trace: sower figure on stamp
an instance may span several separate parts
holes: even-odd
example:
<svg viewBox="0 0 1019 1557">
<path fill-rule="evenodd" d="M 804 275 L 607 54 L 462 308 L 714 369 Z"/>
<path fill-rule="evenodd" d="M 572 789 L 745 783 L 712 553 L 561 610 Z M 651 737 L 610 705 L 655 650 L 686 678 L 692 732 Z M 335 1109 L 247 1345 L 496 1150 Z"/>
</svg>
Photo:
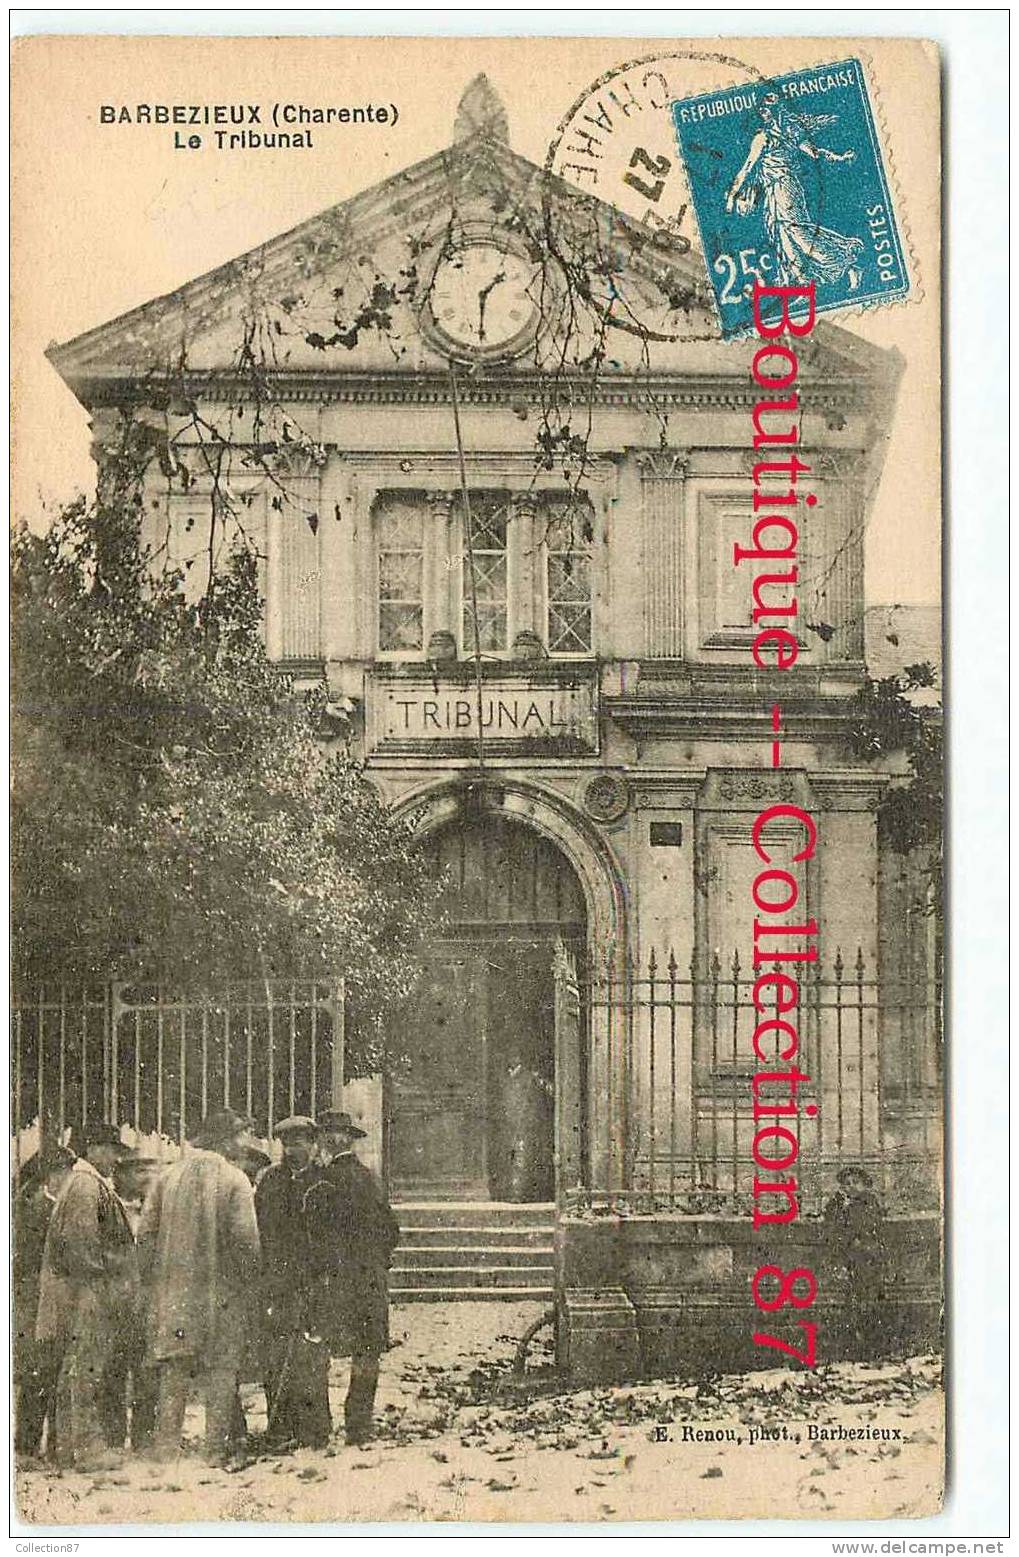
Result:
<svg viewBox="0 0 1019 1557">
<path fill-rule="evenodd" d="M 40 1341 L 35 1337 L 41 1272 L 46 1237 L 52 1213 L 74 1162 L 74 1153 L 61 1147 L 43 1149 L 27 1164 L 20 1182 L 14 1209 L 13 1248 L 14 1377 L 16 1388 L 16 1448 L 19 1454 L 36 1455 L 41 1449 L 44 1428 L 48 1428 L 46 1449 L 52 1459 L 55 1449 L 55 1398 L 61 1359 L 60 1345 L 56 1340 Z"/>
<path fill-rule="evenodd" d="M 159 1459 L 173 1459 L 179 1454 L 187 1394 L 196 1387 L 204 1397 L 206 1454 L 213 1463 L 228 1464 L 244 1456 L 244 1423 L 236 1414 L 237 1389 L 243 1351 L 253 1320 L 260 1266 L 260 1248 L 251 1183 L 233 1158 L 243 1155 L 251 1122 L 224 1108 L 205 1118 L 189 1152 L 155 1182 L 143 1207 L 138 1231 L 139 1257 L 148 1300 L 148 1350 L 159 1371 L 158 1409 L 154 1450 Z"/>
<path fill-rule="evenodd" d="M 283 1148 L 283 1161 L 265 1170 L 258 1183 L 255 1199 L 263 1253 L 265 1325 L 265 1384 L 267 1404 L 266 1445 L 281 1450 L 300 1446 L 325 1447 L 332 1431 L 328 1395 L 329 1350 L 317 1326 L 315 1295 L 322 1274 L 324 1253 L 330 1244 L 329 1209 L 320 1195 L 312 1205 L 307 1193 L 321 1176 L 316 1159 L 316 1124 L 311 1118 L 296 1116 L 279 1121 L 274 1131 Z"/>
<path fill-rule="evenodd" d="M 41 1271 L 36 1336 L 40 1342 L 56 1342 L 62 1353 L 56 1400 L 58 1463 L 96 1469 L 110 1463 L 109 1425 L 112 1413 L 106 1393 L 110 1387 L 112 1359 L 135 1318 L 139 1295 L 135 1240 L 124 1208 L 110 1178 L 118 1159 L 129 1152 L 114 1125 L 101 1121 L 86 1125 L 81 1133 L 82 1155 L 76 1159 L 54 1208 L 48 1228 Z"/>
<path fill-rule="evenodd" d="M 368 1169 L 354 1156 L 353 1142 L 365 1136 L 345 1111 L 329 1110 L 319 1115 L 319 1159 L 330 1193 L 333 1259 L 322 1287 L 322 1324 L 333 1356 L 351 1358 L 350 1382 L 345 1405 L 345 1432 L 347 1444 L 360 1444 L 370 1436 L 381 1354 L 388 1346 L 388 1270 L 400 1230 L 382 1189 Z M 320 1186 L 311 1191 L 312 1200 L 322 1195 Z"/>
<path fill-rule="evenodd" d="M 726 197 L 726 210 L 749 216 L 759 193 L 763 191 L 763 214 L 768 237 L 774 248 L 779 273 L 784 281 L 836 282 L 845 275 L 851 291 L 860 284 L 863 243 L 859 237 L 843 235 L 823 225 L 811 211 L 798 168 L 801 158 L 830 163 L 851 163 L 856 155 L 851 149 L 838 153 L 815 143 L 813 131 L 835 122 L 837 116 L 793 114 L 776 93 L 769 93 L 763 96 L 759 112 L 761 125 L 752 138 L 746 159 L 734 178 Z"/>
</svg>

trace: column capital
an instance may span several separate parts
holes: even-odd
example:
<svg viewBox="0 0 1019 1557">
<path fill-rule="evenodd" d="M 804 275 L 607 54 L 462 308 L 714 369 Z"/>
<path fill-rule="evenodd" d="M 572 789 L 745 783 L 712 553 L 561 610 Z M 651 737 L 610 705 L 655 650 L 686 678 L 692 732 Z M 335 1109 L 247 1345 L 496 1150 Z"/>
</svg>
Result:
<svg viewBox="0 0 1019 1557">
<path fill-rule="evenodd" d="M 664 447 L 656 450 L 637 450 L 635 457 L 643 479 L 660 479 L 683 480 L 689 472 L 690 458 L 690 450 Z"/>
<path fill-rule="evenodd" d="M 425 493 L 425 500 L 430 510 L 440 518 L 448 518 L 452 512 L 457 493 L 451 491 L 429 491 Z"/>
</svg>

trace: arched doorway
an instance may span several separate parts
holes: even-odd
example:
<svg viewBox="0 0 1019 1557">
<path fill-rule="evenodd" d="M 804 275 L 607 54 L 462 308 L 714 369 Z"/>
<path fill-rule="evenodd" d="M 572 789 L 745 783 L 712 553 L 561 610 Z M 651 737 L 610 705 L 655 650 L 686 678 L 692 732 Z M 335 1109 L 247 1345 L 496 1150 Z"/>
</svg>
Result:
<svg viewBox="0 0 1019 1557">
<path fill-rule="evenodd" d="M 495 813 L 457 817 L 422 842 L 444 879 L 448 929 L 432 949 L 431 964 L 397 1043 L 404 1059 L 392 1071 L 389 1101 L 389 1167 L 393 1191 L 400 1199 L 455 1198 L 526 1202 L 549 1201 L 554 1195 L 555 1052 L 554 1047 L 554 953 L 560 940 L 582 959 L 586 942 L 587 916 L 581 883 L 562 851 L 528 825 Z"/>
</svg>

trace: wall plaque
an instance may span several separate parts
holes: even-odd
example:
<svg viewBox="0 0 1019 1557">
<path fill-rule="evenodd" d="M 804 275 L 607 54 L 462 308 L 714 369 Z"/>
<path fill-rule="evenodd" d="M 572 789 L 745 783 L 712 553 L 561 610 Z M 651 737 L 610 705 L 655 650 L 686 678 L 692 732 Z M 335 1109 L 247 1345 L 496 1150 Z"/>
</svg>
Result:
<svg viewBox="0 0 1019 1557">
<path fill-rule="evenodd" d="M 597 692 L 593 672 L 543 668 L 538 673 L 485 674 L 480 693 L 467 667 L 455 676 L 399 672 L 369 672 L 367 687 L 367 741 L 370 754 L 420 754 L 428 756 L 477 757 L 479 728 L 485 753 L 513 756 L 514 760 L 596 754 L 598 750 Z"/>
</svg>

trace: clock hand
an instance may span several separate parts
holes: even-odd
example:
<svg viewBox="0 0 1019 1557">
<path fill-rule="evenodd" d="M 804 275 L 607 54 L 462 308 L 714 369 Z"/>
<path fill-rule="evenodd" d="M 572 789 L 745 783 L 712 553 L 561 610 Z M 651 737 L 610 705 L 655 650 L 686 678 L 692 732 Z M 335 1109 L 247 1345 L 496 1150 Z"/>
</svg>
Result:
<svg viewBox="0 0 1019 1557">
<path fill-rule="evenodd" d="M 499 270 L 488 284 L 478 292 L 479 314 L 479 342 L 483 342 L 485 337 L 484 322 L 484 316 L 488 298 L 497 285 L 506 280 L 505 270 Z"/>
</svg>

